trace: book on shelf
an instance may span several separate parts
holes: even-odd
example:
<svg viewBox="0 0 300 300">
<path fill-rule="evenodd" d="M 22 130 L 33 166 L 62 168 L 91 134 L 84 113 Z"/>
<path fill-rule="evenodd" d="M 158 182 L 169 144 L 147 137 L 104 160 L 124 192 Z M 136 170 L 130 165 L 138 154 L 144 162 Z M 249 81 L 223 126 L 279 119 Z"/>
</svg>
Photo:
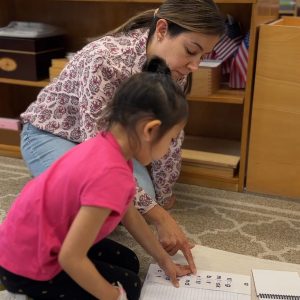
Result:
<svg viewBox="0 0 300 300">
<path fill-rule="evenodd" d="M 16 131 L 20 130 L 20 120 L 18 119 L 8 118 L 0 117 L 0 129 L 3 129 Z"/>
</svg>

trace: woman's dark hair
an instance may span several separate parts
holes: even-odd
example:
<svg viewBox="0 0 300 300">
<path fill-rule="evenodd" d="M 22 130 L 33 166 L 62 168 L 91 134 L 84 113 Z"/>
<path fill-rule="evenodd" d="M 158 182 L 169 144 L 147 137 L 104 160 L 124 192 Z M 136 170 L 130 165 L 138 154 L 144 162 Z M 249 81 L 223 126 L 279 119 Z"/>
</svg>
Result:
<svg viewBox="0 0 300 300">
<path fill-rule="evenodd" d="M 217 6 L 213 0 L 166 0 L 156 9 L 148 10 L 135 15 L 126 22 L 117 28 L 107 33 L 107 35 L 128 32 L 140 28 L 149 28 L 148 44 L 153 37 L 156 27 L 157 21 L 160 19 L 165 19 L 168 23 L 168 33 L 171 37 L 175 37 L 185 32 L 196 32 L 208 35 L 222 36 L 226 32 L 225 19 Z M 185 89 L 185 94 L 190 92 L 192 76 L 189 73 Z"/>
<path fill-rule="evenodd" d="M 127 32 L 135 29 L 148 27 L 150 30 L 149 39 L 155 30 L 156 22 L 160 19 L 164 19 L 168 21 L 169 25 L 169 33 L 171 36 L 175 36 L 185 31 L 197 32 L 209 35 L 217 35 L 222 36 L 225 32 L 225 20 L 213 0 L 165 0 L 156 10 L 154 9 L 142 12 L 133 17 L 119 27 L 110 32 L 111 33 Z"/>
<path fill-rule="evenodd" d="M 129 131 L 129 136 L 132 137 L 131 142 L 138 141 L 136 131 L 136 126 L 139 121 L 143 119 L 157 119 L 161 121 L 155 143 L 170 129 L 175 125 L 186 121 L 188 116 L 188 105 L 183 92 L 179 85 L 172 79 L 170 70 L 161 58 L 155 57 L 146 63 L 142 72 L 134 75 L 128 79 L 119 87 L 114 96 L 112 103 L 110 118 L 110 125 L 114 123 L 119 123 Z"/>
</svg>

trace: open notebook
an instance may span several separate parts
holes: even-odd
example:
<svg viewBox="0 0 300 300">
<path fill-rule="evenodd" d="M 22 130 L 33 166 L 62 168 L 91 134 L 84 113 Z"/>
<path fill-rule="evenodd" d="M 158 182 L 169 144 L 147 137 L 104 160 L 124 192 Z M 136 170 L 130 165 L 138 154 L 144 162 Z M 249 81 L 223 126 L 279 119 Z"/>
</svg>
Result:
<svg viewBox="0 0 300 300">
<path fill-rule="evenodd" d="M 151 300 L 155 299 L 166 300 L 180 300 L 185 299 L 194 300 L 199 299 L 222 300 L 251 300 L 250 276 L 227 273 L 206 271 L 198 271 L 196 275 L 183 276 L 179 278 L 179 283 L 180 287 L 176 288 L 173 286 L 164 272 L 157 264 L 151 264 L 148 271 L 142 290 L 140 300 Z"/>
<path fill-rule="evenodd" d="M 253 269 L 252 272 L 255 285 L 256 292 L 259 299 L 285 299 L 300 300 L 300 278 L 297 272 L 280 271 L 257 269 Z"/>
</svg>

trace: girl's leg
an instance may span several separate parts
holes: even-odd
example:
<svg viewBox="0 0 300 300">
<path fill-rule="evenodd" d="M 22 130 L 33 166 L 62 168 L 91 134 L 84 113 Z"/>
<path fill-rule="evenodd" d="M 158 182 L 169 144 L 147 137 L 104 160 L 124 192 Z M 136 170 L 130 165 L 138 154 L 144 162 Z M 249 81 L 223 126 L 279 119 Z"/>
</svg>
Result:
<svg viewBox="0 0 300 300">
<path fill-rule="evenodd" d="M 48 132 L 41 130 L 35 127 L 29 123 L 25 123 L 23 127 L 21 134 L 21 150 L 23 158 L 33 177 L 37 176 L 45 170 L 55 161 L 66 152 L 70 149 L 74 147 L 76 143 L 70 141 L 52 134 Z"/>
<path fill-rule="evenodd" d="M 134 252 L 128 248 L 112 240 L 106 238 L 106 239 L 102 240 L 91 248 L 88 253 L 88 257 L 93 261 L 97 261 L 99 260 L 106 263 L 118 266 L 125 269 L 130 270 L 138 275 L 139 269 L 139 262 L 138 258 Z"/>
<path fill-rule="evenodd" d="M 37 281 L 13 274 L 0 267 L 0 277 L 6 289 L 11 292 L 14 293 L 24 294 L 35 300 L 51 300 L 55 299 L 74 300 L 92 300 L 97 299 L 83 289 L 66 273 L 62 272 L 52 279 L 48 281 Z M 97 261 L 93 261 L 94 264 L 104 278 L 112 284 L 117 284 L 118 280 L 122 284 L 127 294 L 128 300 L 138 300 L 140 295 L 141 287 L 141 283 L 137 274 L 129 270 L 105 262 Z"/>
</svg>

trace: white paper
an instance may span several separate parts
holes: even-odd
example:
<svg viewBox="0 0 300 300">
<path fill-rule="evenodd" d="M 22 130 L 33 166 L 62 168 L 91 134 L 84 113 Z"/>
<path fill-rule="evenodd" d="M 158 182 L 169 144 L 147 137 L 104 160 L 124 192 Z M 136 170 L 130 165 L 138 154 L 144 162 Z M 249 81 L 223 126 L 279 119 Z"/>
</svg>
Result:
<svg viewBox="0 0 300 300">
<path fill-rule="evenodd" d="M 261 294 L 274 295 L 283 295 L 281 296 L 287 295 L 300 296 L 300 278 L 297 272 L 280 271 L 268 270 L 256 269 L 252 270 L 254 282 L 257 295 Z"/>
<path fill-rule="evenodd" d="M 151 264 L 141 293 L 141 300 L 151 300 L 155 299 L 166 300 L 198 299 L 215 300 L 250 300 L 251 291 L 250 284 L 250 276 L 227 273 L 206 271 L 198 271 L 196 275 L 183 276 L 179 278 L 179 288 L 175 288 L 171 283 L 163 270 L 161 270 L 157 264 Z"/>
<path fill-rule="evenodd" d="M 214 68 L 219 66 L 222 62 L 221 60 L 204 60 L 200 62 L 199 67 L 207 67 Z"/>
</svg>

